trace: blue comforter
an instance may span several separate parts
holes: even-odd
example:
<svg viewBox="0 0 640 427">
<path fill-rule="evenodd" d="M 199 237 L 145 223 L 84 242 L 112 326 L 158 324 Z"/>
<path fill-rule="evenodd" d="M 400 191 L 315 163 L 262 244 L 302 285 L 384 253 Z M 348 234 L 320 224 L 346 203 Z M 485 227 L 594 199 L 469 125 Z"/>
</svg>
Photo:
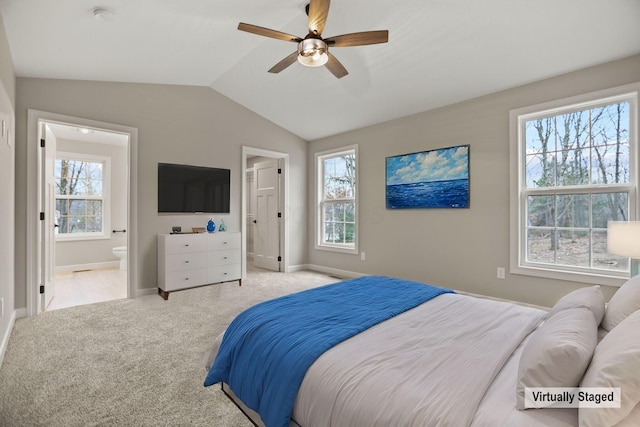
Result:
<svg viewBox="0 0 640 427">
<path fill-rule="evenodd" d="M 307 370 L 322 353 L 341 342 L 387 319 L 415 307 L 436 296 L 453 291 L 420 283 L 382 276 L 366 276 L 289 295 L 255 305 L 241 313 L 235 318 L 226 331 L 213 364 L 205 380 L 205 387 L 224 381 L 248 407 L 258 412 L 267 427 L 287 427 L 297 393 Z"/>
</svg>

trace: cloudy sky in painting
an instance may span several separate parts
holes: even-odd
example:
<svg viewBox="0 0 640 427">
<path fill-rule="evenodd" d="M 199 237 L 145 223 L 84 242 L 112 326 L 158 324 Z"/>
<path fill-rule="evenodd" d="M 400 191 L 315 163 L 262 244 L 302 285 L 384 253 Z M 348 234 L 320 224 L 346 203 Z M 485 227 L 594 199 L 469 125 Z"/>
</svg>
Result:
<svg viewBox="0 0 640 427">
<path fill-rule="evenodd" d="M 386 179 L 387 185 L 408 184 L 414 183 L 464 179 L 468 179 L 469 169 L 469 163 L 468 159 L 469 145 L 461 146 L 390 157 L 386 158 Z"/>
</svg>

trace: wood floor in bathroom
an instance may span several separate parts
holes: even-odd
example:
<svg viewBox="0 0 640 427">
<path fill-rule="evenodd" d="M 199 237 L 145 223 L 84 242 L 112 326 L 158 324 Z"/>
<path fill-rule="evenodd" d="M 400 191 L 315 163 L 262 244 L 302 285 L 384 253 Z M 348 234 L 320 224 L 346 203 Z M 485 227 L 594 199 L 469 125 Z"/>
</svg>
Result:
<svg viewBox="0 0 640 427">
<path fill-rule="evenodd" d="M 116 268 L 111 268 L 107 269 L 99 269 L 73 272 L 55 273 L 55 290 L 53 299 L 46 309 L 48 311 L 75 306 L 126 298 L 127 296 L 127 271 Z"/>
</svg>

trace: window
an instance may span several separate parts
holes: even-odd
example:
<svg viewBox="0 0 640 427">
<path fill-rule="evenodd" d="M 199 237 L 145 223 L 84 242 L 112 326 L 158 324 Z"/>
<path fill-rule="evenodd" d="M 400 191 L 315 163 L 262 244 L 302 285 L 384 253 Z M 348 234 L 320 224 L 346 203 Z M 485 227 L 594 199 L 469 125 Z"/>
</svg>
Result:
<svg viewBox="0 0 640 427">
<path fill-rule="evenodd" d="M 352 146 L 333 151 L 316 154 L 317 182 L 317 227 L 316 248 L 351 253 L 357 253 L 358 249 L 357 196 L 357 146 Z"/>
<path fill-rule="evenodd" d="M 517 150 L 514 182 L 517 189 L 512 188 L 512 243 L 516 246 L 512 253 L 517 259 L 512 259 L 513 272 L 570 280 L 604 283 L 603 278 L 629 276 L 629 259 L 609 254 L 607 250 L 607 222 L 636 220 L 637 154 L 637 92 L 611 95 L 603 93 L 511 112 Z"/>
<path fill-rule="evenodd" d="M 58 240 L 70 240 L 108 237 L 106 230 L 105 215 L 108 211 L 107 207 L 108 201 L 106 196 L 108 192 L 108 158 L 67 153 L 57 153 L 55 167 L 56 189 L 56 232 Z"/>
</svg>

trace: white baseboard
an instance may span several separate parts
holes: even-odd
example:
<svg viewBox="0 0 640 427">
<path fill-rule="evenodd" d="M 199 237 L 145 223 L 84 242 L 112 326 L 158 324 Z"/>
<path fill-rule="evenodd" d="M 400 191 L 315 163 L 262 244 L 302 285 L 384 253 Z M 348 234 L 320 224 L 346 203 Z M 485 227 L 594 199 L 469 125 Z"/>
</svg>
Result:
<svg viewBox="0 0 640 427">
<path fill-rule="evenodd" d="M 303 265 L 299 265 L 289 266 L 287 271 L 284 272 L 286 273 L 290 273 L 300 271 L 309 270 L 310 268 L 305 264 L 301 264 Z"/>
<path fill-rule="evenodd" d="M 54 271 L 57 273 L 88 270 L 109 268 L 118 267 L 118 269 L 120 264 L 119 261 L 107 261 L 109 262 L 104 262 L 84 264 L 73 265 L 61 266 L 57 266 Z"/>
<path fill-rule="evenodd" d="M 468 292 L 455 289 L 453 289 L 456 293 L 469 296 L 496 301 L 505 302 L 515 304 L 532 308 L 540 309 L 545 311 L 549 311 L 551 307 L 548 307 L 532 304 L 522 302 L 513 300 L 506 299 L 485 295 Z"/>
<path fill-rule="evenodd" d="M 141 296 L 154 295 L 158 294 L 158 289 L 156 286 L 155 288 L 151 288 L 137 289 L 135 293 L 134 298 L 141 297 Z"/>
<path fill-rule="evenodd" d="M 303 264 L 305 265 L 294 266 L 299 269 L 293 271 L 306 270 L 310 270 L 319 272 L 324 273 L 329 275 L 347 279 L 365 276 L 369 275 L 367 274 L 344 270 L 311 264 Z"/>
<path fill-rule="evenodd" d="M 8 346 L 9 339 L 11 335 L 14 324 L 18 314 L 18 310 L 13 310 L 7 329 L 4 334 L 0 343 L 0 368 L 3 362 L 5 353 Z M 26 313 L 26 308 L 25 311 Z"/>
</svg>

